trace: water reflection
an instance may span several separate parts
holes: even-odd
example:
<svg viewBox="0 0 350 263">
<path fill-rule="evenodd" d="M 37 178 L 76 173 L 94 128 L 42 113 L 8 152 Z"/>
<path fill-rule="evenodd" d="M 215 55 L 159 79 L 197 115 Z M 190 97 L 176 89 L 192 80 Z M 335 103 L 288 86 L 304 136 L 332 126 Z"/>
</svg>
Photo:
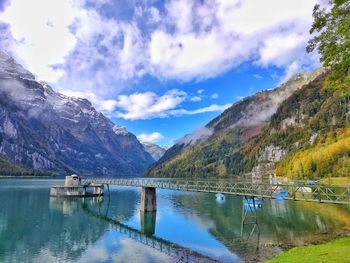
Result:
<svg viewBox="0 0 350 263">
<path fill-rule="evenodd" d="M 0 240 L 0 262 L 25 262 L 36 257 L 41 258 L 53 254 L 57 261 L 74 261 L 80 258 L 87 246 L 97 241 L 107 229 L 106 225 L 102 223 L 86 220 L 86 216 L 81 213 L 81 209 L 76 202 L 62 201 L 58 204 L 56 201 L 48 199 L 49 193 L 49 189 L 21 188 L 15 190 L 11 188 L 6 189 L 0 188 L 0 201 L 1 205 L 0 218 L 1 223 Z"/>
<path fill-rule="evenodd" d="M 318 240 L 327 240 L 335 237 L 340 234 L 349 233 L 350 227 L 350 210 L 348 206 L 299 202 L 280 200 L 273 200 L 265 199 L 261 208 L 257 208 L 250 211 L 249 206 L 241 207 L 243 202 L 242 197 L 226 196 L 225 204 L 215 205 L 215 198 L 213 195 L 201 194 L 183 195 L 173 195 L 172 198 L 173 205 L 186 214 L 192 214 L 191 219 L 200 218 L 200 225 L 204 221 L 213 223 L 208 225 L 208 231 L 243 259 L 249 262 L 255 262 L 268 258 L 282 250 L 293 246 L 302 245 L 314 242 Z M 245 214 L 254 222 L 250 225 L 242 224 Z M 195 218 L 193 212 L 197 215 Z"/>
<path fill-rule="evenodd" d="M 168 240 L 153 236 L 155 227 L 156 219 L 156 212 L 140 212 L 141 218 L 141 231 L 133 228 L 118 221 L 109 217 L 108 214 L 109 204 L 108 206 L 109 201 L 107 201 L 107 211 L 101 213 L 101 209 L 96 209 L 96 206 L 91 205 L 92 202 L 86 202 L 84 199 L 82 206 L 84 210 L 89 215 L 112 224 L 117 231 L 122 234 L 127 236 L 132 239 L 140 243 L 157 250 L 175 259 L 176 262 L 217 262 L 208 257 L 174 243 Z"/>
<path fill-rule="evenodd" d="M 141 224 L 140 222 L 141 228 L 141 233 L 147 236 L 151 236 L 155 234 L 156 222 L 156 215 L 157 215 L 156 211 L 154 212 L 146 212 L 140 211 L 140 218 Z"/>
<path fill-rule="evenodd" d="M 0 262 L 145 262 L 174 262 L 173 258 L 159 250 L 140 241 L 149 240 L 163 244 L 174 244 L 187 251 L 196 251 L 196 255 L 203 255 L 226 262 L 256 262 L 272 256 L 283 249 L 291 246 L 300 245 L 321 239 L 328 239 L 340 234 L 350 232 L 350 207 L 346 206 L 274 200 L 265 200 L 261 207 L 246 205 L 242 198 L 226 195 L 224 203 L 217 204 L 214 194 L 182 192 L 163 190 L 157 191 L 158 209 L 156 213 L 146 214 L 139 213 L 140 189 L 124 187 L 111 187 L 109 196 L 103 199 L 61 199 L 49 198 L 49 186 L 58 182 L 25 181 L 17 182 L 11 181 L 7 184 L 1 180 L 0 188 Z M 244 218 L 258 224 L 242 224 Z M 120 231 L 122 225 L 128 232 Z"/>
</svg>

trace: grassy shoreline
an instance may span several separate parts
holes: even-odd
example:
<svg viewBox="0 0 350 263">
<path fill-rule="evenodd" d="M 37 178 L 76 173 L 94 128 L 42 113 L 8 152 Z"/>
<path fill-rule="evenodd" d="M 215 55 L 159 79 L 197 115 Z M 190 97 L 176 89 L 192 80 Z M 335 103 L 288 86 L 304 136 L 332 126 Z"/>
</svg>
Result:
<svg viewBox="0 0 350 263">
<path fill-rule="evenodd" d="M 323 244 L 317 245 L 311 245 L 293 248 L 281 254 L 270 260 L 264 261 L 264 263 L 296 263 L 303 262 L 314 263 L 323 262 L 346 263 L 350 263 L 350 256 L 349 258 L 350 251 L 350 237 L 343 237 Z"/>
</svg>

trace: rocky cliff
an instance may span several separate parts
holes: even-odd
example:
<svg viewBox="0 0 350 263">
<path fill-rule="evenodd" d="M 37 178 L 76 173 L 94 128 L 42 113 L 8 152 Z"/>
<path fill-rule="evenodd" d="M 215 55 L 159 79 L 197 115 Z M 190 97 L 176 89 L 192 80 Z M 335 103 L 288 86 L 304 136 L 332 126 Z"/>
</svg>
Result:
<svg viewBox="0 0 350 263">
<path fill-rule="evenodd" d="M 34 170 L 45 171 L 52 171 L 64 174 L 72 172 L 88 175 L 101 176 L 139 176 L 153 161 L 152 157 L 146 152 L 135 136 L 127 131 L 123 131 L 101 113 L 95 110 L 91 103 L 87 99 L 69 97 L 54 91 L 50 86 L 43 82 L 38 82 L 33 75 L 16 62 L 4 52 L 0 52 L 0 154 L 15 163 Z"/>
</svg>

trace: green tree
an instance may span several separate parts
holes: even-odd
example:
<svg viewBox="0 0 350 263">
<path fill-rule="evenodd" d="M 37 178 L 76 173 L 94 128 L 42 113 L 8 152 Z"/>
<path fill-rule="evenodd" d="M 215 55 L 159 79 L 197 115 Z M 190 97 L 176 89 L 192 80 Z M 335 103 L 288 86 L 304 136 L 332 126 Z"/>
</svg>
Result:
<svg viewBox="0 0 350 263">
<path fill-rule="evenodd" d="M 316 34 L 313 38 L 309 40 L 307 48 L 306 47 L 307 52 L 311 52 L 317 49 L 321 56 L 320 59 L 325 68 L 330 69 L 330 73 L 326 83 L 327 87 L 346 89 L 349 96 L 350 78 L 350 0 L 330 0 L 331 8 L 327 10 L 316 3 L 313 12 L 314 21 L 309 34 Z"/>
</svg>

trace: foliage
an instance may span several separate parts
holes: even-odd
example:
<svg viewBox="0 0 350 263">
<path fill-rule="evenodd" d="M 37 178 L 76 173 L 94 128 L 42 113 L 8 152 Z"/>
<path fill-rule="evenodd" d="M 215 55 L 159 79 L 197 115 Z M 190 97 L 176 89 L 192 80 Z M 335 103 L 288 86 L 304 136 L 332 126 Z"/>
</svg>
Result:
<svg viewBox="0 0 350 263">
<path fill-rule="evenodd" d="M 334 133 L 330 133 L 319 140 L 323 143 L 319 143 L 312 147 L 301 151 L 297 151 L 289 156 L 277 165 L 276 170 L 276 174 L 294 178 L 299 178 L 338 177 L 343 177 L 350 174 L 350 128 L 338 130 Z"/>
<path fill-rule="evenodd" d="M 307 262 L 311 263 L 315 262 L 335 262 L 340 263 L 344 262 L 349 262 L 349 258 L 345 255 L 348 255 L 350 251 L 350 237 L 346 237 L 320 245 L 314 245 L 303 247 L 297 247 L 290 250 L 280 255 L 273 259 L 265 262 L 268 263 L 276 263 L 280 262 L 287 263 Z"/>
<path fill-rule="evenodd" d="M 314 21 L 310 30 L 310 34 L 317 33 L 311 40 L 310 38 L 306 51 L 311 52 L 317 49 L 321 55 L 321 61 L 326 68 L 331 70 L 326 82 L 327 87 L 337 88 L 346 90 L 343 92 L 348 96 L 350 95 L 349 91 L 350 83 L 350 2 L 347 0 L 331 0 L 332 8 L 328 10 L 321 8 L 319 4 L 315 5 L 313 13 Z"/>
<path fill-rule="evenodd" d="M 53 173 L 36 170 L 30 169 L 22 166 L 13 162 L 4 156 L 0 154 L 0 176 L 52 176 L 52 174 Z"/>
<path fill-rule="evenodd" d="M 288 152 L 284 160 L 277 164 L 277 173 L 284 176 L 299 177 L 312 177 L 343 176 L 350 173 L 349 143 L 350 139 L 350 99 L 346 97 L 337 95 L 337 90 L 322 89 L 326 75 L 322 74 L 314 80 L 296 91 L 279 106 L 276 112 L 269 121 L 253 132 L 254 136 L 249 139 L 243 139 L 253 128 L 238 128 L 224 129 L 227 120 L 234 117 L 238 112 L 230 109 L 223 113 L 223 119 L 217 118 L 211 122 L 215 128 L 220 127 L 209 140 L 198 145 L 193 146 L 178 155 L 174 155 L 163 162 L 157 164 L 148 171 L 147 176 L 164 177 L 185 177 L 189 176 L 226 177 L 249 172 L 260 163 L 259 157 L 264 149 L 268 146 L 276 146 Z M 293 120 L 293 124 L 287 125 L 285 120 Z M 310 142 L 313 136 L 315 141 Z"/>
<path fill-rule="evenodd" d="M 188 149 L 179 155 L 165 162 L 152 167 L 146 176 L 165 177 L 184 177 L 199 176 L 203 177 L 218 176 L 224 177 L 233 173 L 233 169 L 239 167 L 242 157 L 237 151 L 240 142 L 239 138 L 240 134 L 240 130 L 232 130 L 225 133 L 220 133 L 220 135 L 215 137 L 208 142 Z"/>
</svg>

